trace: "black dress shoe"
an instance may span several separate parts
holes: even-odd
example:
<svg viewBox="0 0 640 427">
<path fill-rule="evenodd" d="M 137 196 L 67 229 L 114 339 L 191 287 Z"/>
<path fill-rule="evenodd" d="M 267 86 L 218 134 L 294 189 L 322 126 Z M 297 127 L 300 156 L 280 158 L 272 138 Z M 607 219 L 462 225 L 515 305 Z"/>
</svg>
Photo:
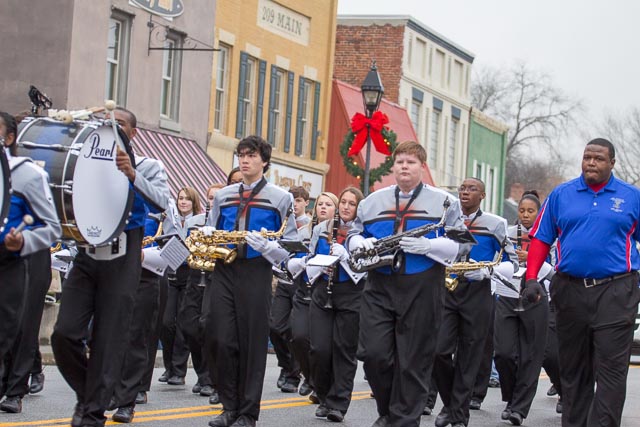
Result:
<svg viewBox="0 0 640 427">
<path fill-rule="evenodd" d="M 220 402 L 219 394 L 217 390 L 213 389 L 211 396 L 209 398 L 209 403 L 213 405 L 219 404 Z"/>
<path fill-rule="evenodd" d="M 79 403 L 77 403 L 75 407 L 74 412 L 71 419 L 71 427 L 81 427 L 82 425 L 82 421 L 84 413 L 84 406 Z"/>
<path fill-rule="evenodd" d="M 344 416 L 341 411 L 334 409 L 330 409 L 326 417 L 329 421 L 336 422 L 343 422 L 344 418 Z"/>
<path fill-rule="evenodd" d="M 447 426 L 450 422 L 449 420 L 448 411 L 444 407 L 439 414 L 437 416 L 434 423 L 436 427 L 443 427 Z"/>
<path fill-rule="evenodd" d="M 199 395 L 208 397 L 212 395 L 214 390 L 213 389 L 211 385 L 206 385 L 202 386 L 200 392 L 199 390 Z"/>
<path fill-rule="evenodd" d="M 197 382 L 192 388 L 192 393 L 195 394 L 199 394 L 202 389 L 202 386 Z"/>
<path fill-rule="evenodd" d="M 320 418 L 326 418 L 329 412 L 329 410 L 324 404 L 320 404 L 316 409 L 315 413 L 315 417 Z"/>
<path fill-rule="evenodd" d="M 283 384 L 280 389 L 283 393 L 294 393 L 298 391 L 298 386 L 297 382 L 294 382 L 293 379 L 287 379 Z"/>
<path fill-rule="evenodd" d="M 286 380 L 287 376 L 287 372 L 283 369 L 281 369 L 280 374 L 277 381 L 277 388 L 281 388 L 284 384 Z"/>
<path fill-rule="evenodd" d="M 133 406 L 126 406 L 124 407 L 120 407 L 113 415 L 111 420 L 122 423 L 130 423 L 133 419 L 135 411 Z"/>
<path fill-rule="evenodd" d="M 309 401 L 313 403 L 314 404 L 320 404 L 320 400 L 315 392 L 312 392 L 309 396 Z"/>
<path fill-rule="evenodd" d="M 309 395 L 313 390 L 313 389 L 307 381 L 306 378 L 300 386 L 298 391 L 300 395 L 305 396 Z"/>
<path fill-rule="evenodd" d="M 430 406 L 425 406 L 425 408 L 423 410 L 422 415 L 426 415 L 427 416 L 432 414 L 433 408 L 429 407 Z"/>
<path fill-rule="evenodd" d="M 185 377 L 173 376 L 167 380 L 167 384 L 172 385 L 185 385 Z"/>
<path fill-rule="evenodd" d="M 482 402 L 476 399 L 472 399 L 470 400 L 469 409 L 472 410 L 480 410 Z"/>
<path fill-rule="evenodd" d="M 22 398 L 19 396 L 8 396 L 0 405 L 0 410 L 9 413 L 22 413 Z"/>
<path fill-rule="evenodd" d="M 558 394 L 556 387 L 552 384 L 548 390 L 546 394 L 551 397 L 552 396 L 554 396 Z"/>
<path fill-rule="evenodd" d="M 235 422 L 238 417 L 237 412 L 233 411 L 223 411 L 223 412 L 213 419 L 214 420 L 209 421 L 208 425 L 212 427 L 229 427 Z"/>
<path fill-rule="evenodd" d="M 513 425 L 518 426 L 522 425 L 523 420 L 523 416 L 517 412 L 511 412 L 510 417 L 509 415 L 509 420 L 512 424 Z"/>
<path fill-rule="evenodd" d="M 44 384 L 45 376 L 43 372 L 41 372 L 36 374 L 32 374 L 30 380 L 29 393 L 31 394 L 35 394 L 40 392 L 43 390 Z"/>
<path fill-rule="evenodd" d="M 251 417 L 247 415 L 242 415 L 230 426 L 233 427 L 255 427 L 256 425 L 256 420 Z"/>
<path fill-rule="evenodd" d="M 385 416 L 381 416 L 373 423 L 371 427 L 387 427 L 388 423 L 388 417 L 386 414 Z"/>
<path fill-rule="evenodd" d="M 556 406 L 556 413 L 561 414 L 563 409 L 563 405 L 562 400 L 563 399 L 559 398 L 557 403 Z"/>
<path fill-rule="evenodd" d="M 511 408 L 509 404 L 505 407 L 505 408 L 501 414 L 501 419 L 504 420 L 508 420 L 511 414 Z"/>
<path fill-rule="evenodd" d="M 170 373 L 168 371 L 164 371 L 164 372 L 158 379 L 159 382 L 167 382 L 169 377 L 170 377 Z"/>
<path fill-rule="evenodd" d="M 147 393 L 146 391 L 141 391 L 137 393 L 135 401 L 136 404 L 147 404 L 148 400 Z"/>
<path fill-rule="evenodd" d="M 116 401 L 115 397 L 112 397 L 106 409 L 109 411 L 114 410 L 116 410 L 119 406 L 118 402 Z"/>
</svg>

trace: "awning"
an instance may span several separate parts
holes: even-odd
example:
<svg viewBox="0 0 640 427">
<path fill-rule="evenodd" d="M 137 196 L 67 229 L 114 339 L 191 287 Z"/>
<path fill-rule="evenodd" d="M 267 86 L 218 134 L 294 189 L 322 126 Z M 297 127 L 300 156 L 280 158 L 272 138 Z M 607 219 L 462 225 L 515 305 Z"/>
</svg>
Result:
<svg viewBox="0 0 640 427">
<path fill-rule="evenodd" d="M 214 183 L 226 183 L 227 175 L 194 140 L 145 129 L 139 128 L 133 142 L 135 149 L 138 154 L 160 160 L 167 170 L 172 197 L 176 198 L 180 189 L 186 186 L 190 186 L 196 189 L 200 195 L 202 204 L 206 202 L 206 192 L 209 186 Z"/>
</svg>

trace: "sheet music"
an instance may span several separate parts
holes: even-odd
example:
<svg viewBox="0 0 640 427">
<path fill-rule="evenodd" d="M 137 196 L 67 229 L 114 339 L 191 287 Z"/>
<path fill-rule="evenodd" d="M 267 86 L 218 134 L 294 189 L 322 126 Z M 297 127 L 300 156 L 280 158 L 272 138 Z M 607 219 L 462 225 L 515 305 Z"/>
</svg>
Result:
<svg viewBox="0 0 640 427">
<path fill-rule="evenodd" d="M 160 255 L 167 263 L 168 267 L 175 271 L 185 262 L 188 257 L 190 253 L 188 249 L 181 240 L 173 236 L 164 246 L 160 251 Z"/>
<path fill-rule="evenodd" d="M 308 260 L 307 265 L 325 267 L 329 267 L 335 264 L 339 259 L 337 256 L 328 255 L 322 254 L 318 254 Z"/>
</svg>

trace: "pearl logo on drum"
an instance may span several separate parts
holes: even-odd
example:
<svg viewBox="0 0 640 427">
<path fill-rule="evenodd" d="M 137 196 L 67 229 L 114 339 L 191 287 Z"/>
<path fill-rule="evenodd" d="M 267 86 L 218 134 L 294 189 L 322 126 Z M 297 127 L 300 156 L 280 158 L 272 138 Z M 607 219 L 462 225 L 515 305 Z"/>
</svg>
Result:
<svg viewBox="0 0 640 427">
<path fill-rule="evenodd" d="M 113 140 L 110 148 L 106 148 L 100 147 L 100 134 L 95 133 L 90 136 L 89 143 L 91 147 L 89 153 L 84 155 L 85 158 L 89 158 L 97 160 L 113 161 L 115 157 L 115 152 L 116 142 L 117 141 Z"/>
<path fill-rule="evenodd" d="M 98 238 L 101 237 L 102 232 L 102 228 L 95 226 L 91 226 L 86 228 L 86 235 L 89 237 L 94 237 Z"/>
</svg>

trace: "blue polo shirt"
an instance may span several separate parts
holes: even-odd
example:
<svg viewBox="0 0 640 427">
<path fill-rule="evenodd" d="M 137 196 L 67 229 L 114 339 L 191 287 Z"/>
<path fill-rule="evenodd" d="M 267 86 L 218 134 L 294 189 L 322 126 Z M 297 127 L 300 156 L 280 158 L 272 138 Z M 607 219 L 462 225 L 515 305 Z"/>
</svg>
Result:
<svg viewBox="0 0 640 427">
<path fill-rule="evenodd" d="M 544 203 L 529 235 L 550 245 L 558 238 L 557 248 L 558 260 L 556 269 L 562 273 L 581 278 L 603 278 L 640 269 L 640 264 L 636 243 L 640 238 L 638 223 L 640 216 L 640 190 L 635 187 L 616 178 L 612 175 L 606 186 L 596 193 L 588 187 L 582 176 L 565 183 L 555 188 Z"/>
</svg>

